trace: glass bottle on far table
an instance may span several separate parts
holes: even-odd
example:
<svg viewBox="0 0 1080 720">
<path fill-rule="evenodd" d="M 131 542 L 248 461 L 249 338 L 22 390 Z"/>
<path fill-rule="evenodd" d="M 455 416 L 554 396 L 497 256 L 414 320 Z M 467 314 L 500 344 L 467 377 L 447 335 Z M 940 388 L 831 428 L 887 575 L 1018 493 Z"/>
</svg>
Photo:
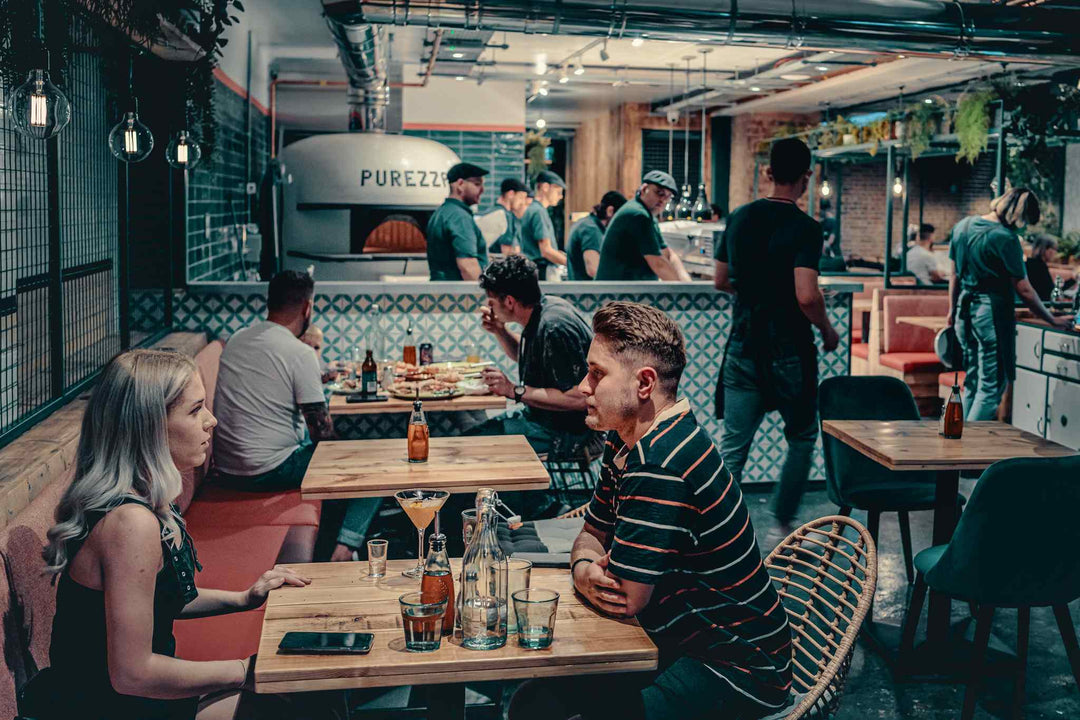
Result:
<svg viewBox="0 0 1080 720">
<path fill-rule="evenodd" d="M 964 414 L 957 373 L 954 377 L 954 382 L 948 399 L 943 408 L 940 423 L 939 435 L 947 439 L 961 439 L 964 425 Z"/>
<path fill-rule="evenodd" d="M 429 550 L 423 572 L 421 587 L 421 598 L 423 603 L 433 603 L 446 601 L 447 605 L 442 625 L 443 636 L 453 634 L 455 625 L 455 600 L 454 585 L 451 568 L 446 550 L 446 536 L 440 533 L 435 533 L 429 539 Z"/>
<path fill-rule="evenodd" d="M 413 463 L 427 462 L 429 453 L 429 428 L 422 407 L 422 401 L 418 399 L 414 401 L 407 432 L 407 440 L 408 462 Z"/>
<path fill-rule="evenodd" d="M 373 396 L 377 394 L 378 388 L 378 367 L 373 357 L 372 350 L 366 350 L 366 356 L 361 367 L 361 393 L 366 396 Z"/>
<path fill-rule="evenodd" d="M 508 584 L 508 566 L 506 557 L 498 543 L 497 532 L 498 517 L 494 492 L 489 489 L 481 489 L 477 495 L 477 511 L 478 525 L 462 562 L 462 579 L 460 584 L 462 641 L 463 646 L 470 649 L 487 650 L 503 647 L 507 640 Z"/>
<path fill-rule="evenodd" d="M 415 343 L 414 330 L 411 319 L 406 332 L 406 337 L 403 350 L 403 361 L 407 364 L 416 366 L 418 361 L 417 354 L 417 349 Z"/>
</svg>

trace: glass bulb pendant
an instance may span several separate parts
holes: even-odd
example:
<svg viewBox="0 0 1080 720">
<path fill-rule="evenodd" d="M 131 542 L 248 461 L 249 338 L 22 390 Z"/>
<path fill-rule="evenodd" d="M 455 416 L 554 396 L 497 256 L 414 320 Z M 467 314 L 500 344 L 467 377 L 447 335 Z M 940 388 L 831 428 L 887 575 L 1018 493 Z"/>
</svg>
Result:
<svg viewBox="0 0 1080 720">
<path fill-rule="evenodd" d="M 125 112 L 123 119 L 110 131 L 108 142 L 110 150 L 117 159 L 129 163 L 139 162 L 148 157 L 154 146 L 153 134 L 147 126 L 140 121 L 136 112 Z"/>
<path fill-rule="evenodd" d="M 675 195 L 672 195 L 665 204 L 661 212 L 661 220 L 666 222 L 676 220 L 676 210 L 678 202 Z"/>
<path fill-rule="evenodd" d="M 187 131 L 182 130 L 176 133 L 170 141 L 165 154 L 167 161 L 173 168 L 193 170 L 199 163 L 201 158 L 201 147 Z"/>
<path fill-rule="evenodd" d="M 712 219 L 712 211 L 707 199 L 706 189 L 703 183 L 698 185 L 697 196 L 692 208 L 692 216 L 693 220 L 699 223 L 708 222 Z"/>
<path fill-rule="evenodd" d="M 11 118 L 15 130 L 26 137 L 44 140 L 55 136 L 65 128 L 71 119 L 71 104 L 63 93 L 50 82 L 48 71 L 41 69 L 34 69 L 29 72 L 27 80 L 13 91 L 10 97 Z"/>
<path fill-rule="evenodd" d="M 676 219 L 682 220 L 691 219 L 692 215 L 692 206 L 690 200 L 690 191 L 689 186 L 683 185 L 680 198 L 675 210 Z"/>
</svg>

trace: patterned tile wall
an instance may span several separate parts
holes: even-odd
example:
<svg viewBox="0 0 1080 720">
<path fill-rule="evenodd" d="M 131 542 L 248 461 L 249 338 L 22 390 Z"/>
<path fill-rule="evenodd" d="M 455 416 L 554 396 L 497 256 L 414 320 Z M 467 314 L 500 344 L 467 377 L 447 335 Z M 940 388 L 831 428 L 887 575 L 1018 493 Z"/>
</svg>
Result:
<svg viewBox="0 0 1080 720">
<path fill-rule="evenodd" d="M 407 130 L 404 135 L 428 138 L 448 146 L 465 162 L 470 162 L 488 170 L 490 174 L 485 179 L 485 189 L 477 211 L 480 215 L 491 210 L 498 195 L 498 189 L 503 179 L 510 177 L 524 180 L 524 133 L 462 131 Z"/>
<path fill-rule="evenodd" d="M 323 328 L 326 340 L 323 351 L 325 361 L 345 358 L 352 345 L 364 345 L 371 325 L 371 306 L 378 304 L 387 349 L 391 352 L 402 346 L 410 322 L 417 342 L 432 342 L 436 361 L 462 359 L 469 342 L 476 342 L 481 356 L 494 359 L 502 370 L 515 378 L 517 370 L 500 350 L 493 336 L 481 330 L 478 319 L 481 296 L 464 294 L 378 295 L 316 294 L 314 323 Z M 730 323 L 730 299 L 717 293 L 627 293 L 623 294 L 564 295 L 588 317 L 607 301 L 624 300 L 651 304 L 672 316 L 683 329 L 688 345 L 688 362 L 680 393 L 689 399 L 713 438 L 719 441 L 723 425 L 712 416 L 715 384 Z M 205 331 L 212 337 L 224 338 L 265 316 L 265 298 L 260 294 L 218 294 L 202 292 L 177 291 L 175 329 Z M 744 483 L 776 480 L 786 447 L 779 415 L 771 412 L 765 420 L 746 467 Z M 827 296 L 828 313 L 843 342 L 835 353 L 820 355 L 820 378 L 849 374 L 850 294 Z M 401 437 L 405 417 L 366 416 L 351 419 L 344 429 L 353 437 Z M 433 421 L 434 434 L 455 434 L 475 419 L 459 417 L 461 413 L 441 413 Z M 815 464 L 814 479 L 825 477 L 819 451 Z"/>
</svg>

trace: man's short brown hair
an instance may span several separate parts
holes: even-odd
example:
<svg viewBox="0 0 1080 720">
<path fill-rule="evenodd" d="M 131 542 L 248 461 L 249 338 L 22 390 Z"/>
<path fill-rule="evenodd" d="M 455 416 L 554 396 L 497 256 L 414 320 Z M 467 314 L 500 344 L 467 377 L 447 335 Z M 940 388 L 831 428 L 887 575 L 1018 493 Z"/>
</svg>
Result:
<svg viewBox="0 0 1080 720">
<path fill-rule="evenodd" d="M 602 339 L 616 356 L 631 352 L 647 363 L 657 371 L 660 385 L 664 392 L 673 397 L 677 394 L 679 382 L 686 364 L 685 340 L 679 327 L 666 313 L 649 306 L 631 302 L 618 301 L 605 304 L 593 317 L 593 329 L 595 336 Z"/>
</svg>

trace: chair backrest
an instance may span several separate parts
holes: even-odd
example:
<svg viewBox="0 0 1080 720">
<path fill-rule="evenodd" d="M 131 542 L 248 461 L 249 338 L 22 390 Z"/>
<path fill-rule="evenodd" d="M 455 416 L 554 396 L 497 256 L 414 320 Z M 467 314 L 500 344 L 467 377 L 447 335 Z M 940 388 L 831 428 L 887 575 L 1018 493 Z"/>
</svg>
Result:
<svg viewBox="0 0 1080 720">
<path fill-rule="evenodd" d="M 837 376 L 823 380 L 819 387 L 818 406 L 820 421 L 831 420 L 920 420 L 919 410 L 909 387 L 901 379 L 885 376 Z M 851 505 L 850 494 L 853 490 L 897 482 L 914 483 L 935 481 L 927 472 L 905 472 L 901 474 L 891 471 L 832 436 L 822 433 L 823 452 L 826 469 L 826 488 L 831 501 L 842 506 Z"/>
<path fill-rule="evenodd" d="M 944 554 L 927 575 L 928 585 L 953 596 L 993 606 L 1039 606 L 1062 605 L 1080 597 L 1080 563 L 1076 559 L 1076 549 L 1080 544 L 1080 524 L 1076 520 L 1076 510 L 1080 505 L 1080 456 L 1052 459 L 1015 459 L 998 462 L 986 470 L 978 481 Z"/>
<path fill-rule="evenodd" d="M 901 352 L 931 352 L 936 331 L 927 328 L 897 322 L 897 318 L 907 316 L 947 316 L 950 301 L 947 295 L 939 293 L 935 295 L 919 294 L 894 294 L 882 297 L 883 331 L 882 353 Z"/>
<path fill-rule="evenodd" d="M 205 405 L 212 413 L 216 390 L 216 386 L 221 356 L 224 348 L 224 343 L 218 339 L 210 342 L 194 356 L 194 360 L 204 384 L 205 394 Z M 213 437 L 211 437 L 206 459 L 202 466 L 181 472 L 183 483 L 183 491 L 177 502 L 182 512 L 186 511 L 208 472 L 211 462 L 213 450 Z"/>
<path fill-rule="evenodd" d="M 836 710 L 850 664 L 853 647 L 862 623 L 871 606 L 876 586 L 877 567 L 876 548 L 867 530 L 858 522 L 844 516 L 830 516 L 815 520 L 800 527 L 772 551 L 765 560 L 766 567 L 777 588 L 787 613 L 792 636 L 792 668 L 793 690 L 800 698 L 784 718 L 788 720 L 804 717 L 815 711 L 825 718 Z"/>
</svg>

